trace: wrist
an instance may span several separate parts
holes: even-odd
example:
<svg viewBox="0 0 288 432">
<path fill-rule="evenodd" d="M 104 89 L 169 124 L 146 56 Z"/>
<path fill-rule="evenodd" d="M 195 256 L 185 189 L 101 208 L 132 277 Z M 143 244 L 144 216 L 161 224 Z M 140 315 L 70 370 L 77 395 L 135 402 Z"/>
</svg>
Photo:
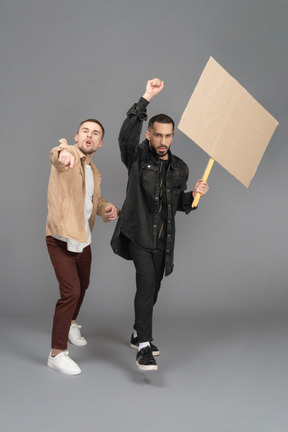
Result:
<svg viewBox="0 0 288 432">
<path fill-rule="evenodd" d="M 154 96 L 150 94 L 146 92 L 145 92 L 142 97 L 142 98 L 146 99 L 149 103 L 153 97 Z"/>
</svg>

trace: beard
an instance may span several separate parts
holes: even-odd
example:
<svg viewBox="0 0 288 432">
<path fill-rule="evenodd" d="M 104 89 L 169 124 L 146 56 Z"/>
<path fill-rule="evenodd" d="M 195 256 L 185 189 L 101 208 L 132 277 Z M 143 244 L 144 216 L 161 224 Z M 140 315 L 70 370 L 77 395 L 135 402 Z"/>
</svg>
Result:
<svg viewBox="0 0 288 432">
<path fill-rule="evenodd" d="M 80 148 L 81 152 L 85 155 L 93 154 L 95 151 L 92 149 L 84 150 L 86 149 Z"/>
<path fill-rule="evenodd" d="M 161 157 L 165 156 L 168 152 L 169 148 L 166 146 L 162 146 L 160 147 L 165 147 L 166 151 L 161 152 L 157 150 L 157 148 L 150 143 L 149 144 L 149 145 L 151 149 L 155 156 L 160 157 Z"/>
<path fill-rule="evenodd" d="M 83 144 L 80 146 L 78 145 L 79 148 L 84 155 L 89 155 L 94 153 L 95 151 L 92 147 L 90 148 L 86 148 L 84 144 Z"/>
</svg>

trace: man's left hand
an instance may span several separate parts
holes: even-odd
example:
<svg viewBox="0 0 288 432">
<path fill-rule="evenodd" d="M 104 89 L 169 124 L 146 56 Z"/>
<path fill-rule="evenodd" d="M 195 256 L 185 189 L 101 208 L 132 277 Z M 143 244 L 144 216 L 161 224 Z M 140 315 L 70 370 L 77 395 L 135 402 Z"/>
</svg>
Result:
<svg viewBox="0 0 288 432">
<path fill-rule="evenodd" d="M 118 215 L 118 212 L 116 207 L 112 204 L 110 205 L 108 205 L 105 209 L 105 217 L 106 217 L 111 221 L 116 219 Z"/>
<path fill-rule="evenodd" d="M 208 192 L 209 188 L 208 183 L 204 181 L 202 180 L 204 179 L 200 179 L 196 184 L 194 189 L 192 193 L 194 199 L 196 195 L 196 193 L 200 193 L 201 197 L 205 195 Z"/>
</svg>

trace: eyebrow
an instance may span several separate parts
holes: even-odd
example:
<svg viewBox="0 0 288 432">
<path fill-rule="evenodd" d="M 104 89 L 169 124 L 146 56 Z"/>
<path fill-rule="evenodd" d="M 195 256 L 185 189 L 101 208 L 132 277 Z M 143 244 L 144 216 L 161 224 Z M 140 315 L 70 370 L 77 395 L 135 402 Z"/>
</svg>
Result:
<svg viewBox="0 0 288 432">
<path fill-rule="evenodd" d="M 163 134 L 159 132 L 154 132 L 155 134 L 163 136 L 163 135 L 168 136 L 174 134 L 174 132 L 171 132 L 167 134 Z"/>
<path fill-rule="evenodd" d="M 81 127 L 80 130 L 89 130 L 89 128 L 85 127 Z M 95 129 L 91 132 L 94 132 L 101 133 L 99 130 Z"/>
</svg>

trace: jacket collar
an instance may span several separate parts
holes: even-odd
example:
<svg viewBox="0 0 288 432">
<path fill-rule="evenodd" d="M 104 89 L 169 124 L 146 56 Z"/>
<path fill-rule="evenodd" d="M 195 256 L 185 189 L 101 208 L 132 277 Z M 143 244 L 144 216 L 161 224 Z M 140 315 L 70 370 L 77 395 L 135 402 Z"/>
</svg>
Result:
<svg viewBox="0 0 288 432">
<path fill-rule="evenodd" d="M 78 153 L 79 157 L 85 161 L 86 159 L 86 157 L 79 148 L 77 144 L 74 144 L 73 147 L 76 151 Z"/>
<path fill-rule="evenodd" d="M 77 153 L 78 153 L 79 157 L 80 158 L 83 165 L 82 164 L 83 168 L 86 160 L 86 156 L 79 148 L 77 144 L 74 144 L 73 146 Z M 101 175 L 99 171 L 92 160 L 91 161 L 91 166 L 94 176 L 101 176 Z"/>
</svg>

